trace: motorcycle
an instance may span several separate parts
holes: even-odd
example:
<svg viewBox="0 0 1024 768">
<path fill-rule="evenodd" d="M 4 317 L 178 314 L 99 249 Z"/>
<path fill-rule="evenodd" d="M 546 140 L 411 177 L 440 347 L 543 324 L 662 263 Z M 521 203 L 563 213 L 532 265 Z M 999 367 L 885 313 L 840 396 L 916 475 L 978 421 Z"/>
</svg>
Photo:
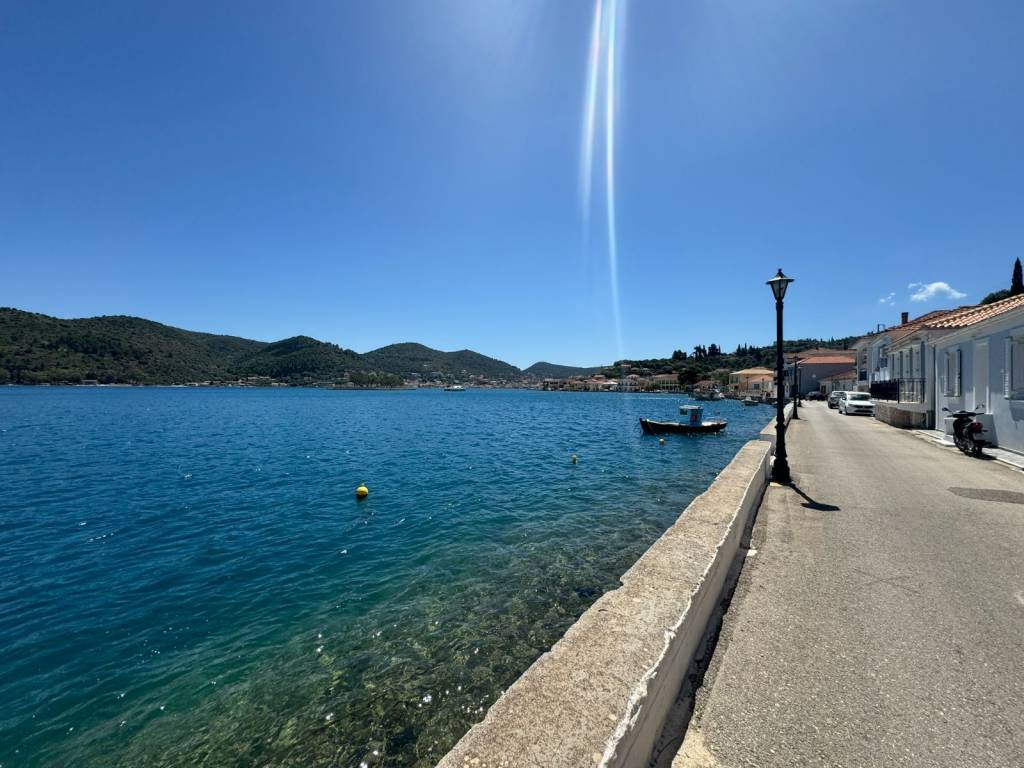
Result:
<svg viewBox="0 0 1024 768">
<path fill-rule="evenodd" d="M 954 418 L 953 426 L 954 442 L 957 448 L 967 455 L 975 457 L 982 457 L 982 448 L 989 443 L 981 435 L 986 432 L 981 422 L 977 421 L 976 417 L 984 408 L 984 404 L 976 404 L 976 411 L 969 411 L 963 410 L 952 412 L 947 408 L 941 409 Z"/>
</svg>

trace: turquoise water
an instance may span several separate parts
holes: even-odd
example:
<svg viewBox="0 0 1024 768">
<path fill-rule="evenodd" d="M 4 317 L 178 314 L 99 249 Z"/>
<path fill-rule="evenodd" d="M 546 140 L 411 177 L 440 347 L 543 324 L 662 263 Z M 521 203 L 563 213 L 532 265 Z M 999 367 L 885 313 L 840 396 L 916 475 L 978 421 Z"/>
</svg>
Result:
<svg viewBox="0 0 1024 768">
<path fill-rule="evenodd" d="M 641 554 L 771 417 L 769 408 L 744 408 L 734 401 L 708 405 L 731 422 L 722 436 L 643 438 L 637 417 L 673 418 L 681 397 L 511 391 L 338 392 L 311 390 L 48 388 L 1 387 L 0 403 L 0 766 L 432 766 L 518 676 Z M 358 503 L 352 491 L 364 481 L 372 493 Z"/>
</svg>

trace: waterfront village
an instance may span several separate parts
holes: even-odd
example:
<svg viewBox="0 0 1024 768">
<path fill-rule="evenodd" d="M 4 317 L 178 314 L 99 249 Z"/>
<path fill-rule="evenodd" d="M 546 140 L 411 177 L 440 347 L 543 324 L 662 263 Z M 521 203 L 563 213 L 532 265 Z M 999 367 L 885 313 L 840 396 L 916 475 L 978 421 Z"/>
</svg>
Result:
<svg viewBox="0 0 1024 768">
<path fill-rule="evenodd" d="M 935 310 L 913 317 L 905 310 L 893 325 L 880 324 L 842 349 L 820 347 L 784 354 L 785 391 L 803 397 L 855 390 L 870 393 L 875 405 L 875 417 L 894 426 L 951 433 L 951 420 L 942 410 L 976 409 L 993 446 L 1024 453 L 1024 315 L 1024 293 L 1001 292 L 1006 297 L 986 303 Z M 479 375 L 463 375 L 459 381 L 469 388 L 526 388 L 550 391 L 687 393 L 702 399 L 729 398 L 774 403 L 777 395 L 776 374 L 766 367 L 712 369 L 704 378 L 691 383 L 682 374 L 622 363 L 616 366 L 618 377 L 603 373 L 562 377 L 500 379 Z M 194 383 L 187 386 L 289 386 L 268 376 L 251 376 L 228 382 L 216 381 Z M 449 387 L 453 379 L 440 372 L 405 378 L 404 388 Z M 356 388 L 355 382 L 345 381 L 312 385 L 336 389 Z"/>
<path fill-rule="evenodd" d="M 893 426 L 952 434 L 952 418 L 944 414 L 965 409 L 977 411 L 990 445 L 1024 454 L 1024 292 L 989 303 L 934 310 L 913 318 L 905 310 L 893 326 L 880 325 L 842 350 L 819 348 L 784 355 L 785 391 L 804 397 L 824 396 L 837 391 L 861 391 L 871 393 L 876 418 Z M 699 397 L 720 393 L 723 397 L 774 402 L 777 391 L 774 371 L 756 366 L 736 371 L 721 369 L 684 390 Z M 682 391 L 678 375 L 629 373 L 617 380 L 599 376 L 543 380 L 542 389 L 593 391 Z"/>
</svg>

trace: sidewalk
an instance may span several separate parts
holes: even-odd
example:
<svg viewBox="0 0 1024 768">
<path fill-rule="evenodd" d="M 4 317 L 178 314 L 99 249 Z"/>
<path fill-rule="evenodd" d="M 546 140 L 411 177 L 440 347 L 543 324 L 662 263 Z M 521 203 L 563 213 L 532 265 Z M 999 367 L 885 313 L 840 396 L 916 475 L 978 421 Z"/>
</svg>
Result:
<svg viewBox="0 0 1024 768">
<path fill-rule="evenodd" d="M 996 460 L 1018 469 L 1024 469 L 1024 455 L 1003 449 L 992 447 L 985 447 L 984 452 Z M 911 432 L 916 435 L 944 447 L 955 448 L 952 436 L 946 434 L 940 430 L 916 429 Z"/>
<path fill-rule="evenodd" d="M 1019 472 L 994 461 L 973 460 L 871 419 L 842 416 L 818 404 L 805 406 L 787 436 L 796 488 L 771 486 L 762 503 L 745 566 L 674 768 L 712 768 L 818 766 L 984 766 L 996 768 L 1023 764 L 1024 736 L 1024 481 Z"/>
</svg>

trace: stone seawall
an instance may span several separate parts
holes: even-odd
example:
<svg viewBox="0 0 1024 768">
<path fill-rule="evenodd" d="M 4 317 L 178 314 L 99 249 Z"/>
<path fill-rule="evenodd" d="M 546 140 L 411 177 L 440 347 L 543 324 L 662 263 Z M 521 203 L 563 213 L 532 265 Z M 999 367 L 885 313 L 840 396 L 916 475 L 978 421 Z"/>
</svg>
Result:
<svg viewBox="0 0 1024 768">
<path fill-rule="evenodd" d="M 586 766 L 645 768 L 699 643 L 704 637 L 741 544 L 742 536 L 767 484 L 774 441 L 762 439 L 747 443 L 710 486 L 621 578 L 621 587 L 599 598 L 549 651 L 541 656 L 492 706 L 484 720 L 473 727 L 439 763 L 437 768 L 492 767 L 579 768 Z"/>
</svg>

